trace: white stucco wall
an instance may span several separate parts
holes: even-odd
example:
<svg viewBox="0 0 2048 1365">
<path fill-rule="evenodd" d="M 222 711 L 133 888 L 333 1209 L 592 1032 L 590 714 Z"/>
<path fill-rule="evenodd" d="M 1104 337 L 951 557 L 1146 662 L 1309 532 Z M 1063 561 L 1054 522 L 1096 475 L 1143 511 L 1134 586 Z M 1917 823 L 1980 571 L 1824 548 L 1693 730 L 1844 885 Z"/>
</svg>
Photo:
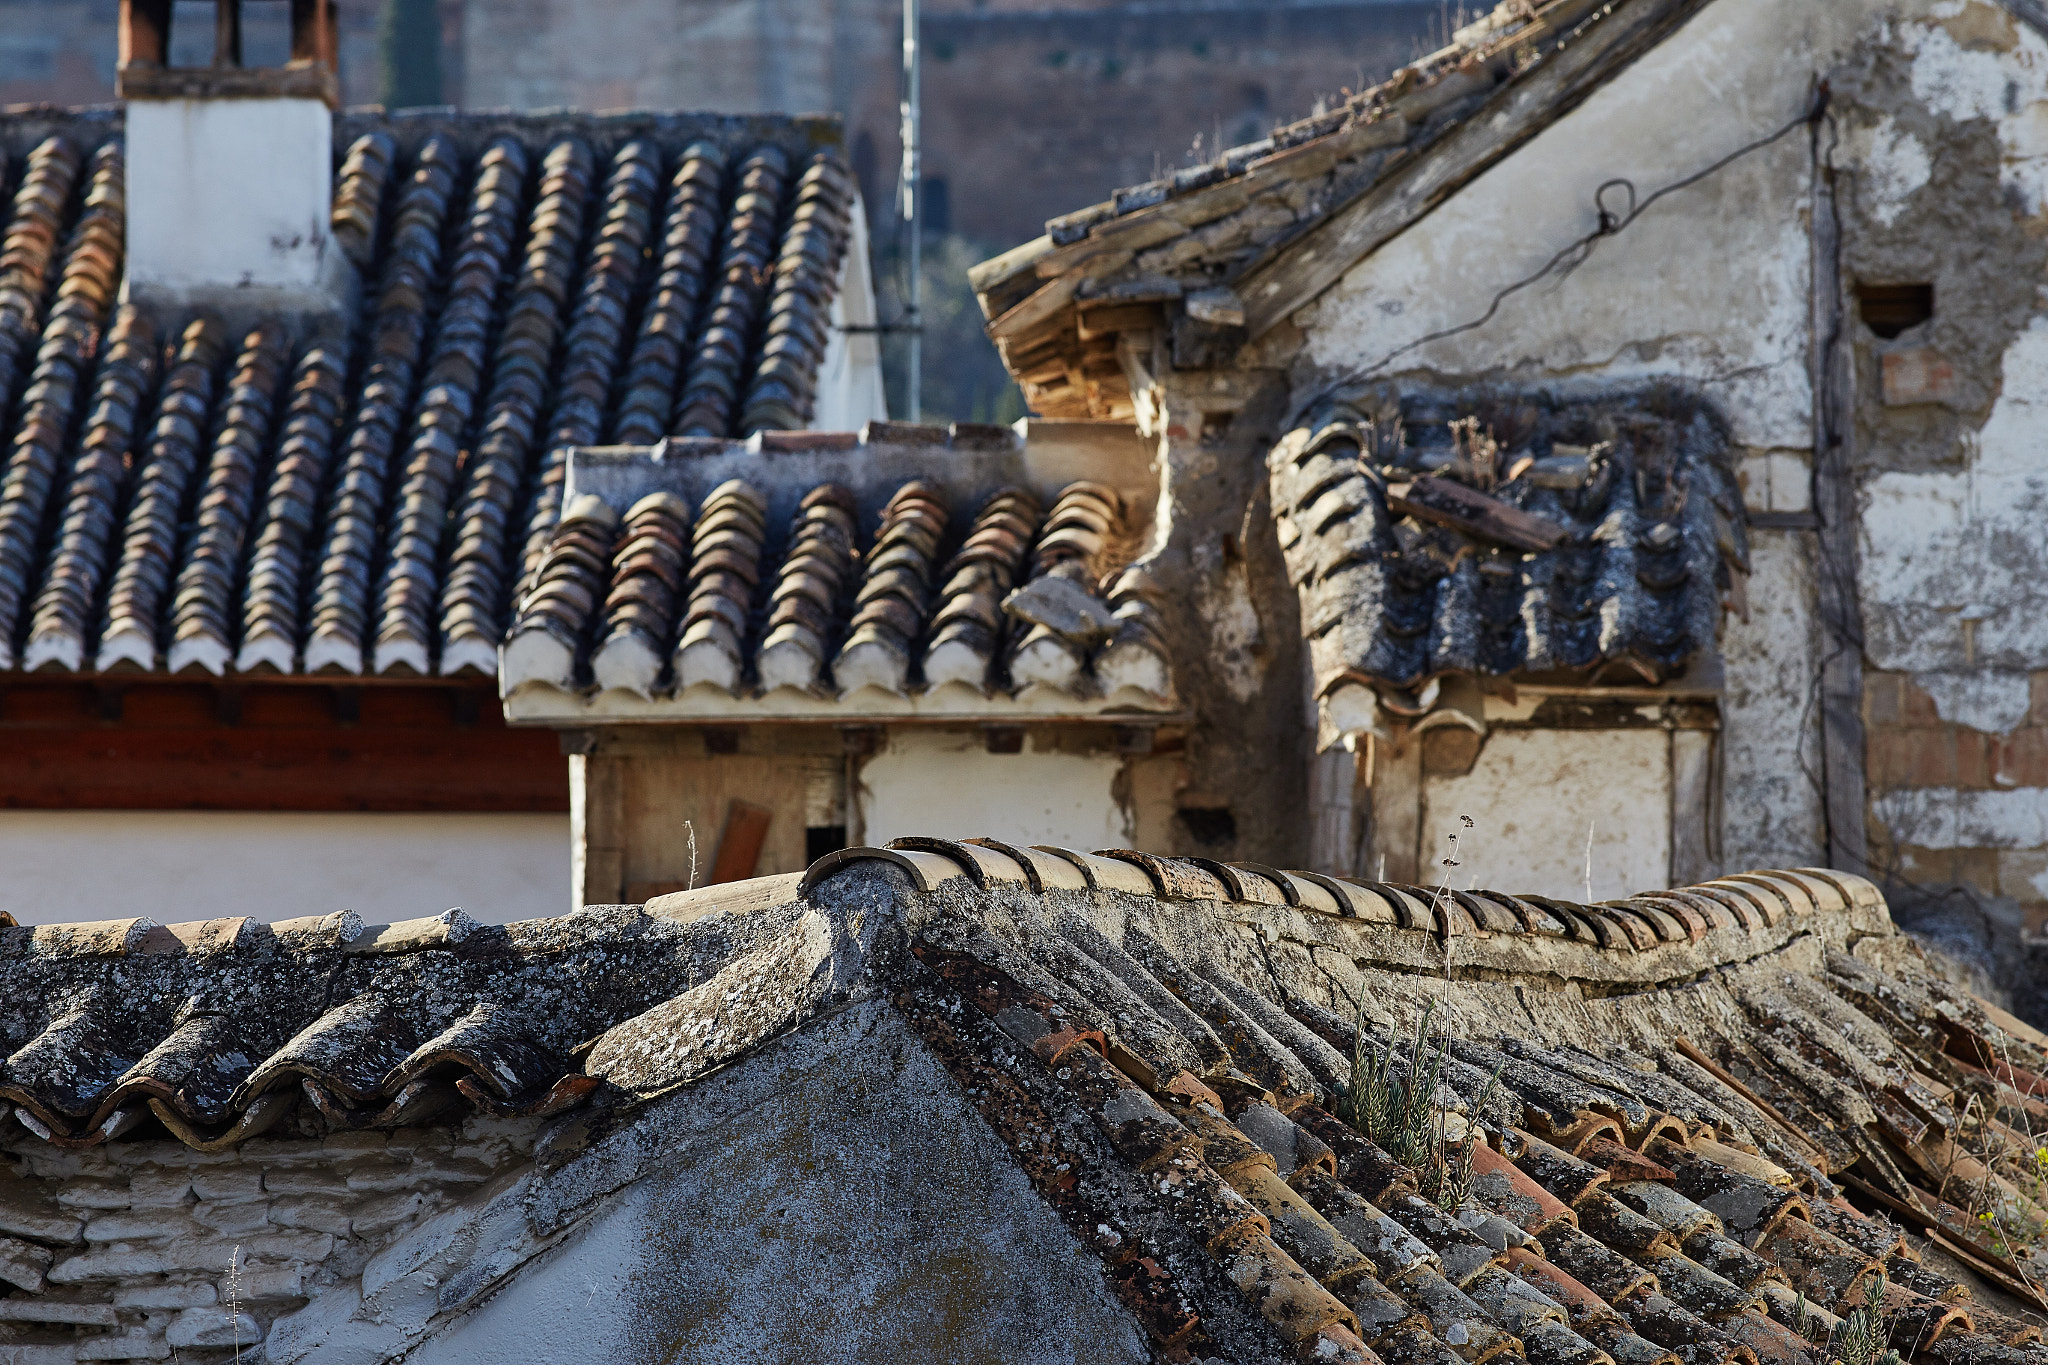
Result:
<svg viewBox="0 0 2048 1365">
<path fill-rule="evenodd" d="M 865 207 L 857 194 L 850 212 L 851 235 L 841 273 L 839 290 L 831 306 L 829 320 L 831 330 L 817 378 L 817 396 L 812 428 L 827 431 L 858 431 L 866 422 L 888 420 L 878 333 L 845 331 L 849 327 L 873 327 L 877 320 Z"/>
<path fill-rule="evenodd" d="M 1019 754 L 990 754 L 978 733 L 901 729 L 891 732 L 887 747 L 864 764 L 860 772 L 862 842 L 874 846 L 908 834 L 952 838 L 986 836 L 1017 844 L 1047 843 L 1086 851 L 1130 844 L 1132 820 L 1118 803 L 1114 787 L 1124 761 L 1116 754 L 1080 754 L 1034 751 L 1030 740 Z"/>
<path fill-rule="evenodd" d="M 1610 178 L 1629 178 L 1640 197 L 1704 168 L 1807 108 L 1814 74 L 1853 38 L 1864 3 L 1809 4 L 1793 0 L 1717 0 L 1565 117 L 1346 275 L 1330 293 L 1295 317 L 1311 327 L 1306 362 L 1334 373 L 1376 364 L 1419 337 L 1480 318 L 1499 289 L 1533 274 L 1561 249 L 1597 226 L 1595 191 Z M 1811 448 L 1808 342 L 1808 148 L 1803 131 L 1657 203 L 1620 236 L 1600 241 L 1580 268 L 1509 297 L 1489 324 L 1406 353 L 1380 373 L 1425 370 L 1585 387 L 1666 376 L 1693 379 L 1724 408 L 1740 446 Z M 1608 207 L 1626 210 L 1626 191 L 1609 190 Z"/>
<path fill-rule="evenodd" d="M 126 271 L 130 290 L 174 297 L 211 289 L 253 289 L 305 293 L 321 288 L 328 263 L 332 164 L 332 115 L 324 102 L 316 99 L 221 99 L 213 100 L 132 100 L 126 110 L 128 234 Z"/>
<path fill-rule="evenodd" d="M 1609 899 L 1668 885 L 1671 847 L 1669 734 L 1663 730 L 1502 730 L 1490 734 L 1473 769 L 1459 777 L 1426 777 L 1423 796 L 1424 881 L 1466 889 L 1474 886 L 1549 896 L 1572 901 Z M 1439 860 L 1451 854 L 1451 834 L 1457 834 L 1456 867 L 1447 869 Z M 1589 832 L 1591 837 L 1590 897 L 1587 893 Z"/>
<path fill-rule="evenodd" d="M 1486 325 L 1403 352 L 1415 339 L 1483 317 L 1499 290 L 1527 277 L 1598 224 L 1595 196 L 1603 182 L 1626 176 L 1639 198 L 1702 170 L 1809 108 L 1815 77 L 1844 59 L 1883 18 L 1875 0 L 1718 0 L 1570 113 L 1349 273 L 1330 292 L 1295 316 L 1309 330 L 1297 387 L 1377 365 L 1377 377 L 1486 378 L 1571 393 L 1674 377 L 1697 386 L 1726 416 L 1751 511 L 1800 513 L 1811 507 L 1810 151 L 1804 127 L 1658 202 L 1619 235 L 1599 240 L 1579 268 L 1508 296 Z M 1748 620 L 1731 613 L 1724 628 L 1724 867 L 1735 868 L 1817 859 L 1824 849 L 1810 693 L 1818 660 L 1808 531 L 1754 531 Z M 1912 179 L 1911 148 L 1891 148 L 1893 179 Z M 1626 212 L 1627 190 L 1609 189 L 1606 206 Z M 1585 819 L 1578 819 L 1577 866 L 1582 869 Z M 1565 889 L 1581 895 L 1583 876 L 1575 872 Z"/>
<path fill-rule="evenodd" d="M 0 906 L 25 924 L 146 916 L 162 924 L 238 915 L 270 921 L 353 908 L 370 922 L 396 922 L 459 907 L 479 921 L 497 923 L 562 914 L 569 875 L 569 823 L 566 815 L 0 811 Z"/>
</svg>

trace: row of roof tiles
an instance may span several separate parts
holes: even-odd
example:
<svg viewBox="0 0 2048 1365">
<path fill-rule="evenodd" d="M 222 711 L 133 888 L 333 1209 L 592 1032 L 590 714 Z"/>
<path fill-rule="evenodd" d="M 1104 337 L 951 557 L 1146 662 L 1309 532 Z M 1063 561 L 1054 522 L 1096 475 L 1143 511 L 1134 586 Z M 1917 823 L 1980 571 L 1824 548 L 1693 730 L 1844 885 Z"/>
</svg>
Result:
<svg viewBox="0 0 2048 1365">
<path fill-rule="evenodd" d="M 823 700 L 852 699 L 870 688 L 895 699 L 955 686 L 979 698 L 1027 690 L 1164 705 L 1173 699 L 1169 660 L 1151 577 L 1128 563 L 1132 533 L 1122 495 L 1104 483 L 1076 482 L 1059 491 L 1048 506 L 1024 486 L 1002 487 L 972 508 L 956 508 L 937 482 L 913 479 L 896 486 L 868 528 L 850 489 L 828 482 L 804 492 L 786 528 L 771 527 L 763 492 L 737 478 L 712 489 L 696 509 L 672 491 L 642 497 L 621 517 L 596 496 L 580 497 L 564 518 L 522 603 L 500 670 L 506 694 L 528 687 L 687 701 L 695 688 L 730 697 L 789 690 Z"/>
<path fill-rule="evenodd" d="M 831 152 L 796 153 L 771 141 L 735 152 L 715 141 L 668 142 L 658 127 L 600 154 L 590 138 L 555 127 L 540 145 L 509 129 L 470 156 L 453 137 L 432 132 L 410 147 L 381 129 L 355 139 L 338 168 L 333 232 L 366 283 L 363 311 L 339 334 L 297 335 L 277 321 L 237 334 L 209 314 L 183 320 L 116 304 L 124 223 L 120 142 L 83 118 L 24 157 L 0 243 L 0 422 L 0 664 L 25 668 L 453 673 L 492 670 L 516 587 L 537 562 L 558 517 L 568 450 L 601 441 L 732 435 L 808 421 L 856 195 L 850 175 Z"/>
<path fill-rule="evenodd" d="M 482 1082 L 499 1108 L 544 1108 L 589 1089 L 563 1059 L 616 1022 L 627 1000 L 644 1010 L 676 989 L 660 984 L 689 950 L 689 934 L 661 920 L 606 912 L 492 928 L 454 912 L 394 926 L 366 926 L 352 911 L 267 925 L 245 918 L 160 927 L 145 918 L 0 929 L 0 964 L 20 985 L 0 1087 L 38 1131 L 61 1142 L 92 1146 L 155 1116 L 192 1142 L 227 1141 L 201 1125 L 225 1122 L 237 1141 L 290 1108 L 283 1095 L 251 1109 L 270 1087 L 224 1073 L 206 1083 L 207 1098 L 180 1102 L 197 1047 L 254 1059 L 265 1078 L 302 1077 L 316 1089 L 334 1076 L 325 1061 L 376 1038 L 376 1066 L 351 1061 L 341 1091 L 314 1096 L 322 1112 L 347 1112 L 358 1126 L 422 1100 L 405 1089 L 418 1070 L 498 1051 L 516 1058 L 518 1073 Z M 1436 937 L 1536 934 L 1626 953 L 1702 939 L 1722 928 L 1756 934 L 1793 916 L 1870 907 L 1876 894 L 1864 882 L 1823 872 L 1761 874 L 1592 908 L 1493 893 L 1438 892 L 1118 850 L 1097 853 L 910 838 L 884 850 L 845 850 L 822 859 L 805 874 L 761 884 L 792 901 L 848 864 L 874 858 L 903 869 L 923 892 L 951 883 L 1032 892 L 1099 891 L 1176 901 L 1286 905 L 1383 927 L 1419 929 Z M 411 1000 L 386 977 L 447 972 L 468 982 L 455 996 L 491 981 L 532 1002 L 565 989 L 578 972 L 595 972 L 606 988 L 535 1032 L 540 1019 L 493 1003 L 439 1018 L 450 1003 Z M 104 963 L 146 997 L 118 1030 L 79 1014 L 31 1022 L 37 990 L 96 977 Z M 313 960 L 342 964 L 363 994 L 355 1004 L 324 1013 L 281 986 Z M 279 991 L 260 1008 L 219 1015 L 203 1003 L 214 993 L 246 994 Z M 561 984 L 519 981 L 534 954 L 560 951 Z M 600 949 L 609 940 L 630 941 L 632 952 L 606 962 Z M 432 1093 L 445 1106 L 457 1094 L 444 1084 Z"/>
<path fill-rule="evenodd" d="M 1300 602 L 1317 695 L 1326 699 L 1347 685 L 1375 688 L 1402 710 L 1400 696 L 1444 675 L 1503 676 L 1627 671 L 1631 681 L 1667 680 L 1718 639 L 1724 596 L 1749 569 L 1743 507 L 1721 426 L 1695 399 L 1655 390 L 1590 402 L 1531 404 L 1465 398 L 1438 405 L 1409 396 L 1410 422 L 1395 403 L 1325 403 L 1275 444 L 1267 458 L 1276 529 Z"/>
</svg>

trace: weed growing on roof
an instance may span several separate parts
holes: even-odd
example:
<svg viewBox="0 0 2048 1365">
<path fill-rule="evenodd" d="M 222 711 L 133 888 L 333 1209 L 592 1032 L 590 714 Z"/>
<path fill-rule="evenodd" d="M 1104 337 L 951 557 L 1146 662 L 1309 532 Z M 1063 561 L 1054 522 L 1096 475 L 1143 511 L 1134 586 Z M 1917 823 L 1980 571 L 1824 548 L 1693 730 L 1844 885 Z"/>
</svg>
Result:
<svg viewBox="0 0 2048 1365">
<path fill-rule="evenodd" d="M 1874 1277 L 1864 1281 L 1862 1305 L 1852 1309 L 1830 1334 L 1826 1346 L 1826 1356 L 1831 1365 L 1900 1365 L 1900 1353 L 1888 1348 L 1892 1326 L 1880 1309 L 1888 1278 L 1880 1265 Z"/>
<path fill-rule="evenodd" d="M 1439 883 L 1432 898 L 1431 907 L 1432 916 L 1438 923 L 1442 923 L 1442 903 L 1449 890 L 1449 883 L 1452 872 L 1463 864 L 1459 857 L 1460 834 L 1455 830 L 1446 836 L 1449 847 L 1447 854 L 1440 860 L 1441 872 Z M 1474 821 L 1469 815 L 1461 814 L 1457 818 L 1465 830 L 1474 829 Z"/>
<path fill-rule="evenodd" d="M 1460 1208 L 1470 1195 L 1473 1150 L 1480 1136 L 1477 1122 L 1467 1123 L 1458 1138 L 1449 1137 L 1447 1110 L 1435 1101 L 1448 1060 L 1449 1036 L 1433 1026 L 1437 1002 L 1431 1001 L 1421 1010 L 1404 1066 L 1391 1039 L 1382 1046 L 1374 1037 L 1360 1002 L 1349 1093 L 1340 1104 L 1340 1116 L 1399 1162 L 1417 1172 L 1422 1195 L 1449 1211 Z M 1496 1071 L 1481 1094 L 1477 1108 L 1484 1108 L 1499 1084 Z"/>
</svg>

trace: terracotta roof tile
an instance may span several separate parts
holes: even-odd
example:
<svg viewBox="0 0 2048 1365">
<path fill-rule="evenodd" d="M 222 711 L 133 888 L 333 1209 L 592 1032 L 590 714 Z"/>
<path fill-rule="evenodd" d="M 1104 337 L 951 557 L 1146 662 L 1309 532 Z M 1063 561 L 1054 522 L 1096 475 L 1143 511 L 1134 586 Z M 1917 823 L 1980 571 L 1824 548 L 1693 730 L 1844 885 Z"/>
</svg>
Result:
<svg viewBox="0 0 2048 1365">
<path fill-rule="evenodd" d="M 1277 869 L 1227 876 L 1193 863 L 1061 856 L 1069 881 L 1032 885 L 1027 851 L 922 839 L 839 855 L 764 899 L 751 884 L 708 892 L 685 921 L 631 907 L 594 907 L 562 920 L 490 928 L 455 914 L 372 927 L 345 915 L 277 925 L 157 926 L 138 919 L 52 930 L 0 929 L 0 967 L 10 1000 L 0 1092 L 29 1130 L 62 1147 L 103 1145 L 157 1126 L 205 1152 L 274 1131 L 331 1132 L 447 1122 L 458 1114 L 545 1115 L 583 1104 L 619 1117 L 859 998 L 893 1001 L 1077 1237 L 1100 1253 L 1109 1285 L 1156 1344 L 1230 1356 L 1219 1294 L 1302 1359 L 1605 1365 L 1813 1365 L 1818 1355 L 1786 1327 L 1805 1295 L 1817 1323 L 1854 1307 L 1883 1264 L 1896 1267 L 1885 1304 L 1941 1365 L 2004 1364 L 2028 1329 L 1976 1311 L 1955 1285 L 1904 1257 L 1899 1228 L 1858 1213 L 1814 1166 L 1778 1167 L 1737 1147 L 1800 1120 L 1759 1108 L 1709 1067 L 1665 1046 L 1620 1054 L 1617 1029 L 1699 1029 L 1704 1058 L 1747 1036 L 1739 995 L 1773 989 L 1793 1032 L 1816 1023 L 1938 1069 L 1950 1036 L 1930 1021 L 1995 1030 L 1991 1015 L 1916 973 L 1889 977 L 1855 957 L 1792 988 L 1780 979 L 1809 933 L 1848 942 L 1850 906 L 1813 907 L 1797 925 L 1745 927 L 1739 947 L 1686 938 L 1652 952 L 1574 945 L 1572 972 L 1629 990 L 1563 1002 L 1532 991 L 1515 1023 L 1491 1004 L 1503 986 L 1480 976 L 1440 983 L 1462 1057 L 1438 1098 L 1477 1132 L 1471 1205 L 1447 1212 L 1418 1197 L 1419 1177 L 1334 1115 L 1351 1080 L 1339 1001 L 1309 959 L 1252 949 L 1286 942 L 1346 952 L 1386 1003 L 1412 988 L 1407 970 L 1385 970 L 1388 934 L 1441 951 L 1429 929 L 1378 926 L 1273 893 Z M 68 1255 L 75 1220 L 14 1218 L 0 1205 L 0 1231 L 30 1250 L 0 1249 L 0 1276 L 35 1294 Z M 1504 978 L 1558 970 L 1560 941 L 1507 924 L 1461 948 Z M 1513 1111 L 1599 1118 L 1570 1148 L 1517 1130 L 1478 1102 L 1492 1068 L 1536 1101 Z M 1630 1121 L 1627 1147 L 1595 1103 L 1683 1109 L 1686 1122 Z M 1893 1003 L 1892 1032 L 1871 1023 L 1833 981 Z M 1082 865 L 1134 874 L 1123 889 L 1079 885 Z M 1659 998 L 1656 1024 L 1628 1000 Z"/>
<path fill-rule="evenodd" d="M 426 674 L 494 671 L 515 598 L 536 569 L 560 513 L 568 450 L 612 437 L 654 441 L 670 433 L 687 350 L 726 400 L 691 426 L 721 438 L 810 421 L 855 191 L 822 126 L 809 121 L 634 117 L 343 116 L 332 223 L 337 247 L 363 278 L 361 312 L 337 325 L 277 319 L 257 327 L 115 306 L 123 266 L 124 180 L 118 121 L 80 114 L 20 157 L 0 238 L 0 667 Z M 717 270 L 704 254 L 722 233 L 727 250 Z M 712 284 L 739 291 L 721 304 L 709 297 Z"/>
<path fill-rule="evenodd" d="M 640 498 L 625 510 L 627 527 L 596 563 L 586 554 L 574 590 L 560 589 L 558 562 L 588 538 L 574 514 L 562 517 L 523 593 L 499 672 L 505 694 L 544 690 L 598 703 L 611 691 L 675 714 L 778 696 L 778 705 L 868 706 L 920 702 L 996 710 L 1047 693 L 1099 706 L 1171 707 L 1174 697 L 1166 647 L 1143 573 L 1125 568 L 1138 540 L 1121 495 L 1096 482 L 1073 482 L 1060 491 L 1049 510 L 1028 490 L 1004 485 L 963 509 L 939 479 L 917 477 L 855 487 L 833 480 L 764 489 L 737 477 L 704 491 L 700 505 L 674 490 Z M 790 451 L 812 459 L 835 451 L 808 437 Z M 1219 885 L 1207 873 L 1190 873 L 1192 884 Z M 599 503 L 594 493 L 579 502 L 591 516 Z M 881 442 L 872 424 L 858 446 Z"/>
</svg>

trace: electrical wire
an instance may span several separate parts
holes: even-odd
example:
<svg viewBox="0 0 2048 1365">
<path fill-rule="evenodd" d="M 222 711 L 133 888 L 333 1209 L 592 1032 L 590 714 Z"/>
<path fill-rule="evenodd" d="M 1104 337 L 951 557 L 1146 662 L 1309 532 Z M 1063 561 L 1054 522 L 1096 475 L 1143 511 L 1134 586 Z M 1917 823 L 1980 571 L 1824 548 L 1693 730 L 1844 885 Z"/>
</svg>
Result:
<svg viewBox="0 0 2048 1365">
<path fill-rule="evenodd" d="M 1825 81 L 1817 83 L 1810 106 L 1780 127 L 1736 149 L 1701 170 L 1663 186 L 1639 201 L 1634 183 L 1626 177 L 1614 177 L 1602 183 L 1594 192 L 1596 227 L 1560 250 L 1537 271 L 1499 290 L 1480 317 L 1418 337 L 1392 351 L 1371 365 L 1349 372 L 1324 388 L 1325 395 L 1344 385 L 1364 380 L 1382 371 L 1399 358 L 1429 344 L 1482 327 L 1491 322 L 1507 299 L 1553 275 L 1567 277 L 1588 259 L 1599 240 L 1620 234 L 1660 200 L 1709 178 L 1736 161 L 1772 145 L 1802 127 L 1814 127 L 1825 117 L 1831 95 Z M 1627 193 L 1626 210 L 1610 208 L 1607 201 L 1611 190 Z"/>
</svg>

